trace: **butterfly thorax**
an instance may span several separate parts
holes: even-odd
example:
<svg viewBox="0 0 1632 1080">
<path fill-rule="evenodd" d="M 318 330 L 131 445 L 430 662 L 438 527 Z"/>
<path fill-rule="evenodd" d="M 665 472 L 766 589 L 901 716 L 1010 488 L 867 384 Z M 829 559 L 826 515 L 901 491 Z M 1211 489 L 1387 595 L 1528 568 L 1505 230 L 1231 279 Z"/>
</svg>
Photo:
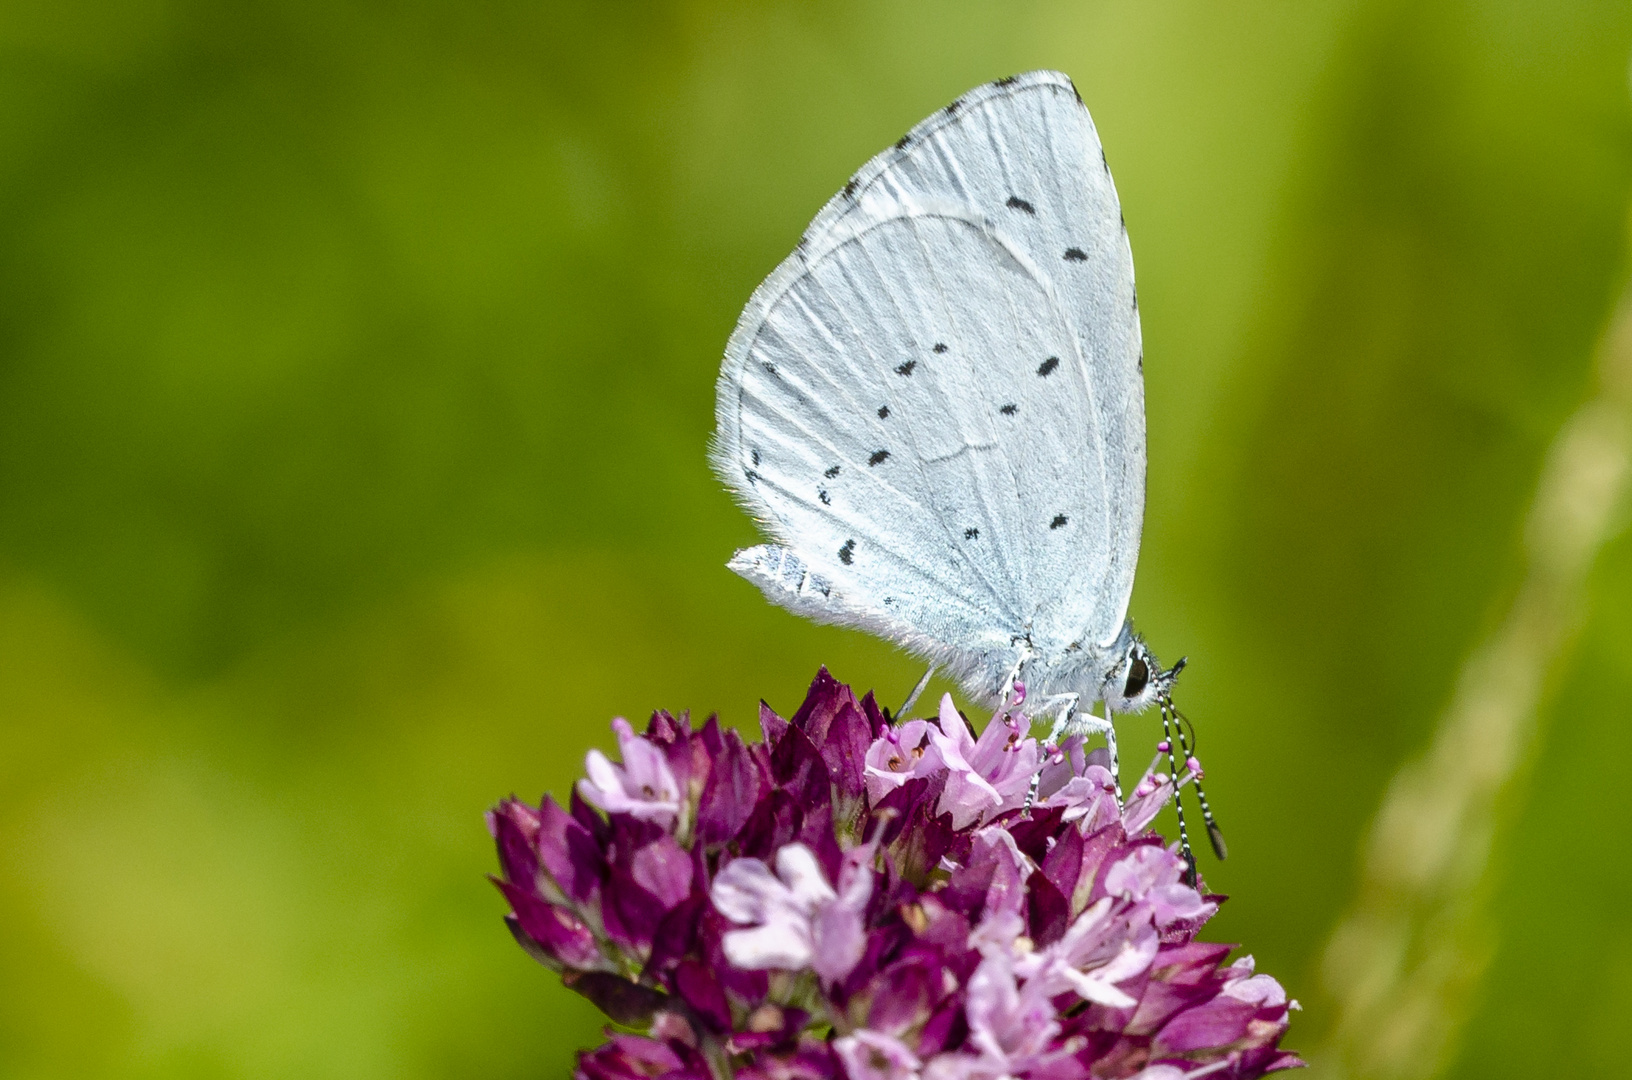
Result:
<svg viewBox="0 0 1632 1080">
<path fill-rule="evenodd" d="M 1041 651 L 1020 660 L 1017 670 L 1031 700 L 1040 702 L 1063 695 L 1074 695 L 1083 709 L 1095 702 L 1103 702 L 1113 714 L 1141 712 L 1170 690 L 1178 669 L 1163 671 L 1153 653 L 1133 630 L 1130 619 L 1109 644 L 1096 646 L 1074 643 L 1058 650 Z"/>
</svg>

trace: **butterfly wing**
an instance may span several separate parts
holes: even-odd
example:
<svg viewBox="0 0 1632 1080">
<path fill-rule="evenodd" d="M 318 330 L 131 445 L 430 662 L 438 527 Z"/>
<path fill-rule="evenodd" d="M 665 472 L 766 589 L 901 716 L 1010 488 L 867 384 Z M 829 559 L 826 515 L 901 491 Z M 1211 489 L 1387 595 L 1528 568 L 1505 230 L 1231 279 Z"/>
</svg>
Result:
<svg viewBox="0 0 1632 1080">
<path fill-rule="evenodd" d="M 755 291 L 728 346 L 719 382 L 714 463 L 720 476 L 781 546 L 750 549 L 731 563 L 775 601 L 821 621 L 866 628 L 953 669 L 973 694 L 989 698 L 1023 652 L 1045 657 L 1101 651 L 1121 630 L 1131 589 L 1142 519 L 1145 460 L 1141 351 L 1131 256 L 1117 198 L 1094 127 L 1067 76 L 1037 72 L 982 86 L 918 125 L 896 147 L 876 157 L 816 216 L 796 251 Z M 792 576 L 821 588 L 788 590 Z"/>
</svg>

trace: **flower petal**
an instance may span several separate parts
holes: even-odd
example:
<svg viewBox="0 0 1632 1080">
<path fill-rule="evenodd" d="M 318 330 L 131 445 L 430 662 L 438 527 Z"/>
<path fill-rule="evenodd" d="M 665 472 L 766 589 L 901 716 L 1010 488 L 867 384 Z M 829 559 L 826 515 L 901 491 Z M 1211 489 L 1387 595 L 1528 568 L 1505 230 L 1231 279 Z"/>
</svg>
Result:
<svg viewBox="0 0 1632 1080">
<path fill-rule="evenodd" d="M 851 1080 L 913 1080 L 922 1066 L 921 1061 L 903 1042 L 892 1036 L 864 1028 L 834 1041 L 833 1047 L 844 1066 L 846 1076 Z"/>
<path fill-rule="evenodd" d="M 816 905 L 834 900 L 837 895 L 828 881 L 810 848 L 800 843 L 790 843 L 782 847 L 777 854 L 777 874 L 786 885 L 795 903 L 807 910 L 813 910 Z"/>
<path fill-rule="evenodd" d="M 731 964 L 745 970 L 761 970 L 770 969 L 797 970 L 810 964 L 814 953 L 807 925 L 790 920 L 778 920 L 758 927 L 727 932 L 722 939 L 724 951 Z"/>
<path fill-rule="evenodd" d="M 715 907 L 730 920 L 737 923 L 762 923 L 773 905 L 786 902 L 786 888 L 760 859 L 740 858 L 728 863 L 715 878 L 710 894 Z"/>
</svg>

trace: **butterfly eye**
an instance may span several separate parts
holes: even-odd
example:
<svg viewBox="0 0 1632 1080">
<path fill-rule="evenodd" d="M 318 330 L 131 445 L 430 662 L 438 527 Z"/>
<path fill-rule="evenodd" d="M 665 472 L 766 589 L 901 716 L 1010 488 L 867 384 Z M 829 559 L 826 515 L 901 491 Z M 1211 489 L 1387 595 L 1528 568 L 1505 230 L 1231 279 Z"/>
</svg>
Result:
<svg viewBox="0 0 1632 1080">
<path fill-rule="evenodd" d="M 1130 699 L 1135 698 L 1143 692 L 1149 681 L 1149 668 L 1145 660 L 1141 657 L 1136 656 L 1131 660 L 1123 692 L 1124 697 Z"/>
</svg>

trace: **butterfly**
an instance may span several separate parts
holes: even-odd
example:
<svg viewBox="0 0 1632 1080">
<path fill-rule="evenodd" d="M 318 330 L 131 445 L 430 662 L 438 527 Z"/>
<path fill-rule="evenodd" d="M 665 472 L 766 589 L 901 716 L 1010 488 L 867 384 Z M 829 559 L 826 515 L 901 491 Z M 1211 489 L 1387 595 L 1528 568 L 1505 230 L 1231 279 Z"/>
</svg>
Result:
<svg viewBox="0 0 1632 1080">
<path fill-rule="evenodd" d="M 1049 745 L 1068 733 L 1102 733 L 1116 761 L 1114 715 L 1169 701 L 1178 667 L 1164 672 L 1127 617 L 1142 528 L 1146 459 L 1141 333 L 1130 243 L 1106 157 L 1088 111 L 1067 75 L 1038 70 L 982 85 L 926 119 L 859 170 L 819 212 L 792 253 L 753 293 L 729 341 L 718 381 L 712 463 L 723 481 L 774 542 L 738 551 L 728 565 L 778 605 L 823 623 L 859 628 L 887 639 L 950 673 L 973 700 L 1005 708 L 1029 700 L 1028 715 L 1057 714 Z M 1104 719 L 1087 709 L 1103 701 Z"/>
</svg>

